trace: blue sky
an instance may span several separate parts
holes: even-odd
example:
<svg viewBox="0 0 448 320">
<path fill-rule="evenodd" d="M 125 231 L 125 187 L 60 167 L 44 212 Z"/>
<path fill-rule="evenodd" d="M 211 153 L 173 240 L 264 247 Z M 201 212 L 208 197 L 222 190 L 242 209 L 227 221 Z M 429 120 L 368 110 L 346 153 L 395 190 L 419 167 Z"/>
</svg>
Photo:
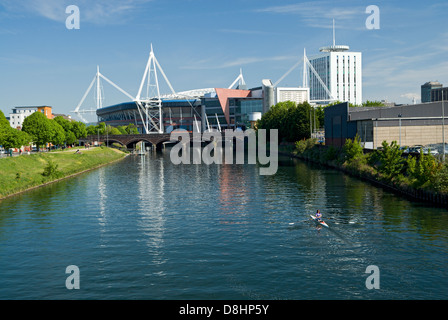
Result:
<svg viewBox="0 0 448 320">
<path fill-rule="evenodd" d="M 260 86 L 263 79 L 279 80 L 302 56 L 305 47 L 309 57 L 318 52 L 319 47 L 332 44 L 332 18 L 336 24 L 336 43 L 349 45 L 352 51 L 361 51 L 363 55 L 363 100 L 385 100 L 411 104 L 413 96 L 420 100 L 420 85 L 435 79 L 448 86 L 448 27 L 445 21 L 448 4 L 445 0 L 431 1 L 367 1 L 359 0 L 323 1 L 207 0 L 92 0 L 0 0 L 0 109 L 7 115 L 13 106 L 34 105 L 52 105 L 55 113 L 68 113 L 76 107 L 94 76 L 99 64 L 101 73 L 133 96 L 137 93 L 152 42 L 157 58 L 176 91 L 210 87 L 228 87 L 238 75 L 241 67 L 248 87 Z M 80 10 L 80 30 L 68 30 L 65 25 L 67 17 L 65 10 L 68 5 L 77 5 Z M 377 5 L 380 10 L 380 30 L 368 30 L 364 23 L 369 15 L 365 13 L 367 5 Z M 104 83 L 105 106 L 129 100 L 121 92 Z M 301 86 L 301 71 L 299 67 L 279 84 L 285 86 Z M 83 107 L 94 107 L 92 94 L 87 97 Z M 162 91 L 168 92 L 168 88 L 161 83 Z"/>
</svg>

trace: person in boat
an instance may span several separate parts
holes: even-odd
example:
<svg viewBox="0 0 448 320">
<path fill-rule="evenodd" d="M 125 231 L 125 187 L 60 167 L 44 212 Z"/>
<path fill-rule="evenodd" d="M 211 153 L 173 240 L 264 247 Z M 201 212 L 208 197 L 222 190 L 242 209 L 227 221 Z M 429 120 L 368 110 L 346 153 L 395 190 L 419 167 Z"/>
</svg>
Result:
<svg viewBox="0 0 448 320">
<path fill-rule="evenodd" d="M 317 221 L 320 221 L 318 222 L 322 221 L 322 213 L 321 215 L 320 210 L 317 210 L 315 217 L 316 217 Z"/>
</svg>

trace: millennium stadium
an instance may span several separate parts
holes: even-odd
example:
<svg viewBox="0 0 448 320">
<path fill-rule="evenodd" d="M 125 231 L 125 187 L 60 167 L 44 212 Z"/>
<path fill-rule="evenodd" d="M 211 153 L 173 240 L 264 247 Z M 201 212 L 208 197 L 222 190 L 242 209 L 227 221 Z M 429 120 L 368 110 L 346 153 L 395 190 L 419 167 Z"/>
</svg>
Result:
<svg viewBox="0 0 448 320">
<path fill-rule="evenodd" d="M 310 90 L 306 83 L 301 87 L 281 87 L 277 84 L 299 64 L 297 64 L 275 83 L 268 79 L 263 79 L 258 87 L 247 88 L 241 69 L 235 80 L 227 88 L 207 88 L 176 92 L 170 82 L 158 61 L 151 44 L 150 53 L 136 97 L 129 94 L 102 74 L 97 67 L 97 72 L 77 107 L 73 112 L 85 122 L 84 113 L 96 114 L 98 122 L 103 122 L 107 125 L 116 126 L 127 125 L 131 123 L 137 127 L 140 133 L 146 134 L 155 133 L 169 133 L 176 129 L 184 129 L 188 131 L 202 132 L 212 129 L 223 130 L 227 129 L 250 128 L 273 105 L 282 101 L 293 101 L 297 103 L 310 102 Z M 113 105 L 103 106 L 103 98 L 102 81 L 105 81 L 127 96 L 129 101 Z M 96 108 L 82 109 L 83 103 L 92 88 L 95 92 Z M 159 87 L 159 80 L 164 80 L 170 89 L 169 93 L 161 93 Z M 309 62 L 304 54 L 304 69 Z"/>
</svg>

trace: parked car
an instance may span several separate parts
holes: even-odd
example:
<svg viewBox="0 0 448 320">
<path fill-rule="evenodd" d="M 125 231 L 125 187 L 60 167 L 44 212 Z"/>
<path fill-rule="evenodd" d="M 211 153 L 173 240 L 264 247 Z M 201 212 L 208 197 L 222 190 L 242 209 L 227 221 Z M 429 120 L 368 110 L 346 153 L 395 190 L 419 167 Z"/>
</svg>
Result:
<svg viewBox="0 0 448 320">
<path fill-rule="evenodd" d="M 410 147 L 408 152 L 411 153 L 420 153 L 423 148 L 423 146 L 419 145 L 414 146 Z"/>
<path fill-rule="evenodd" d="M 437 155 L 439 154 L 437 150 L 435 149 L 427 148 L 423 148 L 423 152 L 424 154 L 428 154 L 429 153 L 433 155 Z"/>
</svg>

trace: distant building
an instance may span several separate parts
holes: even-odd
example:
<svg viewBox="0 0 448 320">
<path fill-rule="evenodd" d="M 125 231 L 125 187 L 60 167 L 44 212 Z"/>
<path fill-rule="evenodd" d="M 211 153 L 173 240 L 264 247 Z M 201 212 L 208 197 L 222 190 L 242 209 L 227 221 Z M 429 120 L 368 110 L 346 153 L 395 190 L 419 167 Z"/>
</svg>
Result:
<svg viewBox="0 0 448 320">
<path fill-rule="evenodd" d="M 431 91 L 431 102 L 435 102 L 442 101 L 442 100 L 447 101 L 448 99 L 448 89 L 446 86 L 445 88 L 441 87 L 439 88 L 433 88 Z"/>
<path fill-rule="evenodd" d="M 12 109 L 12 113 L 10 113 L 9 118 L 10 125 L 12 128 L 21 129 L 25 118 L 37 111 L 41 112 L 49 119 L 53 119 L 52 108 L 53 107 L 47 106 L 21 106 L 19 107 L 15 107 Z"/>
<path fill-rule="evenodd" d="M 308 58 L 312 68 L 308 66 L 307 75 L 308 73 L 308 85 L 310 89 L 310 100 L 322 103 L 329 103 L 335 100 L 351 103 L 357 105 L 362 105 L 362 52 L 349 52 L 349 46 L 343 45 L 336 45 L 334 35 L 334 25 L 333 28 L 333 45 L 319 48 L 321 53 Z M 317 72 L 319 77 L 315 76 Z"/>
<path fill-rule="evenodd" d="M 418 145 L 423 146 L 441 144 L 443 140 L 442 128 L 445 128 L 445 136 L 448 137 L 448 126 L 443 126 L 442 102 L 431 102 L 433 103 L 405 105 L 390 107 L 349 107 L 349 103 L 343 103 L 325 108 L 325 114 L 324 118 L 325 128 L 325 141 L 326 145 L 341 147 L 347 139 L 352 139 L 358 134 L 365 148 L 375 149 L 381 146 L 383 141 L 391 142 L 395 141 L 402 146 L 406 146 L 410 147 Z M 444 103 L 444 114 L 448 116 L 448 103 Z"/>
<path fill-rule="evenodd" d="M 275 103 L 287 101 L 292 101 L 298 104 L 304 103 L 305 101 L 309 101 L 309 88 L 289 87 L 279 87 L 275 88 Z"/>
<path fill-rule="evenodd" d="M 434 89 L 438 89 L 443 87 L 443 85 L 437 81 L 430 81 L 428 82 L 427 82 L 421 86 L 421 102 L 424 103 L 435 101 L 439 101 L 437 100 L 432 100 L 432 90 Z"/>
</svg>

